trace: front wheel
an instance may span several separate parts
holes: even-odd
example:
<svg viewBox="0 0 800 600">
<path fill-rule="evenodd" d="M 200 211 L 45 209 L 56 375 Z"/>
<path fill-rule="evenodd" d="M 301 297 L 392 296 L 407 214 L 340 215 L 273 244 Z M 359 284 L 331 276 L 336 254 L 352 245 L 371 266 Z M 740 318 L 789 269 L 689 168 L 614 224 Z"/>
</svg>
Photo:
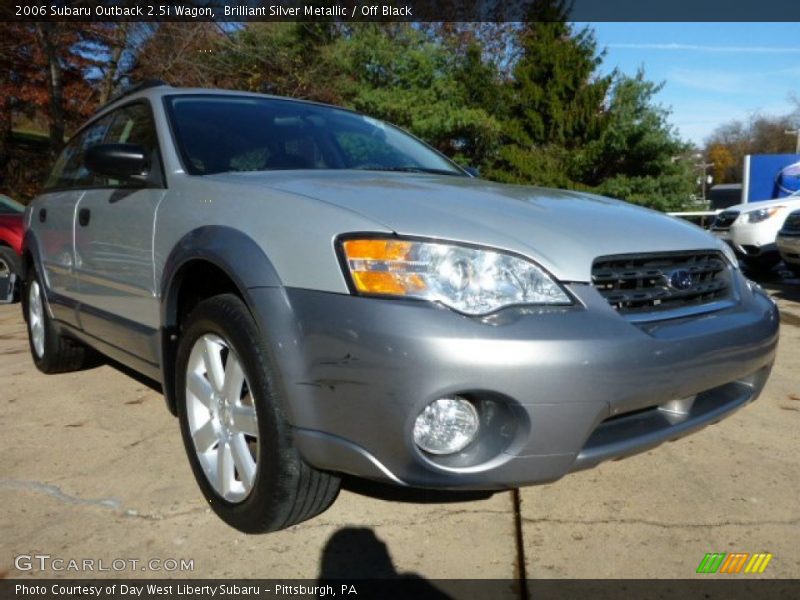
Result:
<svg viewBox="0 0 800 600">
<path fill-rule="evenodd" d="M 338 495 L 339 477 L 316 470 L 304 462 L 292 445 L 290 428 L 283 413 L 279 374 L 262 339 L 256 323 L 241 298 L 227 293 L 201 302 L 188 317 L 179 343 L 176 366 L 176 399 L 183 441 L 196 479 L 206 499 L 217 515 L 230 525 L 246 533 L 259 533 L 283 529 L 319 514 L 329 507 Z"/>
<path fill-rule="evenodd" d="M 76 371 L 86 366 L 89 356 L 88 349 L 79 342 L 70 338 L 63 336 L 48 314 L 45 302 L 44 292 L 38 273 L 32 268 L 24 287 L 23 308 L 28 331 L 29 344 L 32 357 L 37 368 L 44 373 L 50 374 Z"/>
<path fill-rule="evenodd" d="M 10 247 L 0 246 L 0 277 L 6 277 L 14 274 L 19 282 L 22 271 L 22 266 L 20 258 Z M 16 291 L 10 299 L 15 302 L 18 298 Z M 19 284 L 17 284 L 17 290 L 19 290 Z"/>
</svg>

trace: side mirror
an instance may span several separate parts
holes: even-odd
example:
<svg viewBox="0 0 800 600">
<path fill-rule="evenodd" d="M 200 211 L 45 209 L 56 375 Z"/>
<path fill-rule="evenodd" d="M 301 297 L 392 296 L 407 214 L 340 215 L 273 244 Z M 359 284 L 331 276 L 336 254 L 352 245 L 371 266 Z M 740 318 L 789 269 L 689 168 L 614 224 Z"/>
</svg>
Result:
<svg viewBox="0 0 800 600">
<path fill-rule="evenodd" d="M 476 178 L 480 177 L 480 173 L 478 168 L 466 166 L 467 167 L 463 167 L 466 172 L 472 177 Z"/>
<path fill-rule="evenodd" d="M 141 181 L 145 179 L 150 167 L 146 149 L 142 146 L 137 144 L 100 144 L 91 147 L 87 150 L 84 161 L 87 168 L 95 174 L 115 179 L 128 180 L 134 179 Z"/>
</svg>

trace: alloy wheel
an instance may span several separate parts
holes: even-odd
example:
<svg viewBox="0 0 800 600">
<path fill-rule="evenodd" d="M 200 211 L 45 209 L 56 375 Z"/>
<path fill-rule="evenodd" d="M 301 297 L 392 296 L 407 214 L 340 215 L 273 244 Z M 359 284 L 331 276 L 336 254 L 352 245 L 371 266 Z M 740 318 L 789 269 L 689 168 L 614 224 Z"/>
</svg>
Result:
<svg viewBox="0 0 800 600">
<path fill-rule="evenodd" d="M 258 466 L 258 419 L 254 400 L 240 359 L 228 343 L 217 334 L 208 333 L 199 337 L 192 347 L 188 362 L 186 377 L 186 407 L 188 424 L 196 453 L 206 477 L 218 495 L 230 502 L 237 503 L 245 500 L 253 488 Z"/>
<path fill-rule="evenodd" d="M 31 338 L 36 356 L 41 359 L 44 355 L 45 345 L 45 333 L 44 310 L 40 291 L 40 287 L 37 281 L 33 280 L 30 285 L 29 289 L 28 306 L 28 313 Z"/>
</svg>

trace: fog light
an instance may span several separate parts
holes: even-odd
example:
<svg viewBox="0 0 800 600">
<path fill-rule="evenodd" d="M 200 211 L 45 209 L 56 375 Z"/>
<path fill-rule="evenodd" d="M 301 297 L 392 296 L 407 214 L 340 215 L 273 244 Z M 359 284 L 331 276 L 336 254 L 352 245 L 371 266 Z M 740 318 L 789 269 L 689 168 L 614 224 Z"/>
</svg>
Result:
<svg viewBox="0 0 800 600">
<path fill-rule="evenodd" d="M 429 453 L 438 455 L 455 453 L 461 451 L 474 440 L 479 428 L 479 417 L 477 411 L 471 402 L 459 397 L 449 397 L 436 400 L 427 406 L 416 419 L 413 434 L 415 443 L 423 450 Z"/>
</svg>

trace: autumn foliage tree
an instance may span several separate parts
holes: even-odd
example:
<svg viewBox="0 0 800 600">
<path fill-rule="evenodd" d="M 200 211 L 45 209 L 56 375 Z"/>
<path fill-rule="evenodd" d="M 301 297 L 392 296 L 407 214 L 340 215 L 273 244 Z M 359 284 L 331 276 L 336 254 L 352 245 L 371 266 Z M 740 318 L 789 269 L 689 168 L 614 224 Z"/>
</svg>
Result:
<svg viewBox="0 0 800 600">
<path fill-rule="evenodd" d="M 720 143 L 714 143 L 709 145 L 707 152 L 708 161 L 713 164 L 712 171 L 713 181 L 719 183 L 724 183 L 736 181 L 737 177 L 738 167 L 737 162 L 730 147 Z"/>
<path fill-rule="evenodd" d="M 58 152 L 63 144 L 65 134 L 94 110 L 96 92 L 86 77 L 86 71 L 91 62 L 82 52 L 83 47 L 95 34 L 97 27 L 77 24 L 34 23 L 0 23 L 0 130 L 0 174 L 3 178 L 5 189 L 27 196 L 51 158 Z M 14 138 L 11 127 L 16 119 L 44 119 L 47 124 L 47 139 L 35 151 L 23 144 L 13 153 Z"/>
<path fill-rule="evenodd" d="M 33 194 L 49 160 L 79 123 L 115 94 L 136 80 L 161 79 L 174 86 L 226 88 L 270 93 L 342 105 L 400 125 L 462 164 L 480 168 L 483 177 L 508 182 L 545 185 L 604 193 L 659 208 L 676 208 L 690 196 L 694 175 L 674 156 L 685 154 L 686 147 L 669 125 L 669 113 L 654 102 L 660 86 L 646 80 L 642 72 L 632 78 L 600 70 L 604 56 L 591 29 L 567 23 L 566 0 L 543 0 L 534 4 L 527 23 L 146 23 L 0 24 L 0 177 L 0 187 L 24 199 Z M 44 151 L 32 152 L 11 129 L 25 123 L 45 126 Z"/>
<path fill-rule="evenodd" d="M 755 114 L 745 121 L 735 120 L 724 124 L 715 129 L 706 141 L 705 154 L 708 160 L 714 164 L 715 181 L 719 183 L 734 182 L 741 182 L 744 159 L 747 154 L 794 153 L 796 149 L 796 136 L 786 134 L 786 130 L 796 130 L 800 125 L 800 101 L 795 100 L 796 108 L 788 114 L 773 116 Z"/>
<path fill-rule="evenodd" d="M 201 22 L 199 23 L 161 23 L 154 26 L 138 49 L 133 60 L 129 75 L 131 79 L 139 81 L 160 79 L 177 86 L 192 87 L 235 87 L 235 73 L 230 71 L 220 60 L 221 50 L 227 39 L 222 30 L 214 23 Z"/>
</svg>

